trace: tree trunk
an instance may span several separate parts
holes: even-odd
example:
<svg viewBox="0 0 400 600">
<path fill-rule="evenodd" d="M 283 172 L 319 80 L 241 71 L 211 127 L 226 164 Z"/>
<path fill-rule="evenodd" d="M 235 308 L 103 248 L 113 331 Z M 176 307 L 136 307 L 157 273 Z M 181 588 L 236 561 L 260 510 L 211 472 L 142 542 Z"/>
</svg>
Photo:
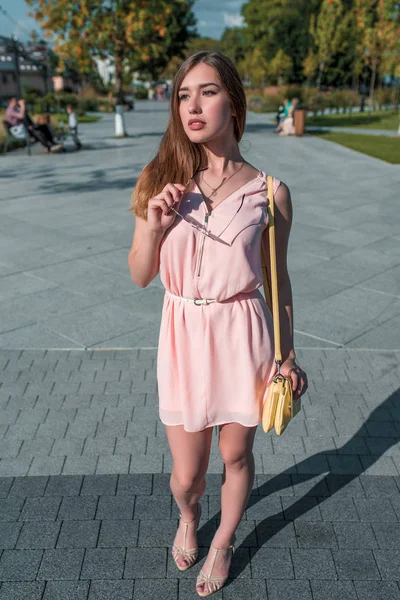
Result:
<svg viewBox="0 0 400 600">
<path fill-rule="evenodd" d="M 372 106 L 373 102 L 373 99 L 375 86 L 377 70 L 377 61 L 375 58 L 372 63 L 372 70 L 370 88 L 369 96 L 371 104 Z"/>
<path fill-rule="evenodd" d="M 124 105 L 123 82 L 123 55 L 119 52 L 116 57 L 116 77 L 115 86 L 116 96 L 115 119 L 115 136 L 119 138 L 127 136 L 124 119 Z"/>
<path fill-rule="evenodd" d="M 324 67 L 324 63 L 323 61 L 319 63 L 319 68 L 317 80 L 317 89 L 320 89 L 322 77 L 322 75 Z"/>
</svg>

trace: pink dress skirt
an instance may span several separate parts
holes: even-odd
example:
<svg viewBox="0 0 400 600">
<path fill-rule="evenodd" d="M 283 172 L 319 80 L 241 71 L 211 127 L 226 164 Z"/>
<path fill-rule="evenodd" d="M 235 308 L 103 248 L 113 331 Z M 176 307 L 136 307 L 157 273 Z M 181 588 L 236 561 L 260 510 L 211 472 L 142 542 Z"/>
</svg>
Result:
<svg viewBox="0 0 400 600">
<path fill-rule="evenodd" d="M 178 212 L 185 218 L 178 217 L 164 235 L 160 251 L 160 278 L 166 290 L 163 307 L 158 349 L 157 370 L 160 420 L 166 425 L 183 425 L 187 432 L 201 431 L 208 427 L 235 422 L 251 428 L 260 422 L 264 391 L 275 372 L 272 316 L 259 289 L 263 283 L 260 254 L 262 235 L 268 223 L 266 176 L 261 170 L 256 177 L 236 190 L 215 207 L 205 225 L 206 204 L 197 186 L 182 199 Z M 217 301 L 207 305 L 197 305 L 185 302 L 182 298 L 213 299 Z M 281 183 L 274 179 L 274 192 Z M 206 227 L 211 237 L 200 232 Z"/>
</svg>

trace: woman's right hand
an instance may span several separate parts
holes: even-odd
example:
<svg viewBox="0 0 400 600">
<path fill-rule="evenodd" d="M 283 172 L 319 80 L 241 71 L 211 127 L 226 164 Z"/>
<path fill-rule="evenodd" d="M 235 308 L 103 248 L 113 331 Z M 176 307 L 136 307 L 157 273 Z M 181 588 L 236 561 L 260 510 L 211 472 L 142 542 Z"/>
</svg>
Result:
<svg viewBox="0 0 400 600">
<path fill-rule="evenodd" d="M 164 188 L 161 193 L 150 200 L 148 204 L 148 211 L 147 224 L 150 231 L 157 234 L 164 234 L 167 229 L 173 224 L 177 215 L 171 210 L 171 206 L 177 210 L 186 188 L 183 184 L 172 184 L 168 183 Z"/>
</svg>

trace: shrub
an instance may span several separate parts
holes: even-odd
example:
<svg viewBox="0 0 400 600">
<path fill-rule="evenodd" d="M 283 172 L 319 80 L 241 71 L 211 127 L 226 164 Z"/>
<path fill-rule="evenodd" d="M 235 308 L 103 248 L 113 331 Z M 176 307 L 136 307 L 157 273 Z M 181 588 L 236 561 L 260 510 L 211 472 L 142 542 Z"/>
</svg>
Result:
<svg viewBox="0 0 400 600">
<path fill-rule="evenodd" d="M 134 98 L 140 100 L 144 100 L 148 99 L 148 91 L 146 87 L 142 86 L 139 86 L 134 89 Z"/>
<path fill-rule="evenodd" d="M 82 99 L 79 99 L 79 105 L 80 109 L 84 112 L 89 111 L 98 111 L 99 109 L 99 100 L 94 98 L 86 98 Z"/>
<path fill-rule="evenodd" d="M 78 106 L 78 99 L 76 95 L 72 94 L 66 94 L 58 97 L 59 107 L 65 109 L 68 104 L 72 104 L 73 108 L 77 108 Z"/>
</svg>

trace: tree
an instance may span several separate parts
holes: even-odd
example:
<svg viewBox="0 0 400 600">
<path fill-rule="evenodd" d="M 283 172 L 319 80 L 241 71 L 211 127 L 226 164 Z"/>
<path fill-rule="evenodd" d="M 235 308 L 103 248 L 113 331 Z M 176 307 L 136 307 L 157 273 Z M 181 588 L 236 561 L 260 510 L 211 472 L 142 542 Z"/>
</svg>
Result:
<svg viewBox="0 0 400 600">
<path fill-rule="evenodd" d="M 311 49 L 310 49 L 307 56 L 303 61 L 303 71 L 308 81 L 312 80 L 318 68 L 318 57 L 316 53 Z"/>
<path fill-rule="evenodd" d="M 397 0 L 355 0 L 355 4 L 356 24 L 359 35 L 359 42 L 358 46 L 362 61 L 371 68 L 371 73 L 370 90 L 369 94 L 372 102 L 377 77 L 380 66 L 391 68 L 395 67 L 393 63 L 397 54 L 400 32 L 400 8 Z"/>
<path fill-rule="evenodd" d="M 283 85 L 284 81 L 284 75 L 289 73 L 292 68 L 292 61 L 290 57 L 280 48 L 277 53 L 273 59 L 269 64 L 268 69 L 268 73 L 273 76 L 277 77 L 278 85 Z"/>
<path fill-rule="evenodd" d="M 123 96 L 123 74 L 127 71 L 133 72 L 144 65 L 157 65 L 157 69 L 168 64 L 172 48 L 175 54 L 183 49 L 189 33 L 189 29 L 195 22 L 191 9 L 194 0 L 81 0 L 75 3 L 68 0 L 59 0 L 53 3 L 46 0 L 26 0 L 33 9 L 33 15 L 45 31 L 47 37 L 55 36 L 55 50 L 59 54 L 61 62 L 71 59 L 75 59 L 83 73 L 91 72 L 93 56 L 105 57 L 113 56 L 116 71 L 115 90 L 117 103 L 116 118 L 116 136 L 126 135 L 122 112 Z M 172 23 L 174 27 L 173 40 L 167 30 Z"/>
<path fill-rule="evenodd" d="M 226 28 L 223 33 L 221 37 L 220 44 L 220 50 L 230 58 L 236 65 L 245 58 L 246 50 L 244 32 L 243 28 L 236 27 L 234 28 Z"/>
<path fill-rule="evenodd" d="M 260 49 L 256 48 L 244 58 L 244 60 L 239 63 L 238 68 L 239 73 L 243 79 L 247 80 L 252 86 L 259 86 L 265 84 L 268 69 L 268 65 Z"/>
<path fill-rule="evenodd" d="M 318 68 L 317 87 L 320 88 L 322 79 L 323 72 L 331 57 L 339 51 L 345 39 L 344 33 L 346 29 L 348 14 L 345 13 L 343 4 L 341 0 L 323 0 L 322 6 L 317 18 L 313 34 L 318 60 Z"/>
<path fill-rule="evenodd" d="M 300 81 L 303 76 L 303 61 L 307 56 L 311 42 L 309 30 L 309 22 L 312 15 L 318 12 L 322 0 L 299 0 L 288 2 L 288 0 L 249 0 L 242 8 L 242 13 L 245 22 L 244 33 L 245 46 L 252 50 L 258 48 L 268 63 L 273 60 L 280 49 L 292 60 L 292 67 L 290 77 L 290 81 Z"/>
</svg>

